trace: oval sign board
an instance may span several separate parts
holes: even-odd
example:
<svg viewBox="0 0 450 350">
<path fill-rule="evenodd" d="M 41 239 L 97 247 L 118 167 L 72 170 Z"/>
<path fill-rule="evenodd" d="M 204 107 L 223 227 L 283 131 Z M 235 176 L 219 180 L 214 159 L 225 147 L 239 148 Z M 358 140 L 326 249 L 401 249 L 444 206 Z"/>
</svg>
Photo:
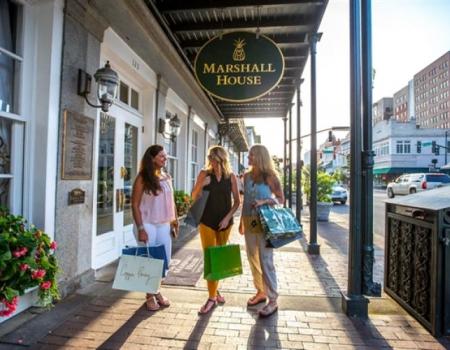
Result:
<svg viewBox="0 0 450 350">
<path fill-rule="evenodd" d="M 201 86 L 210 94 L 222 100 L 239 103 L 257 99 L 277 86 L 283 75 L 284 67 L 284 59 L 281 51 L 273 41 L 262 34 L 257 38 L 255 33 L 249 32 L 237 31 L 222 34 L 211 39 L 200 49 L 195 61 L 195 71 L 196 77 Z"/>
</svg>

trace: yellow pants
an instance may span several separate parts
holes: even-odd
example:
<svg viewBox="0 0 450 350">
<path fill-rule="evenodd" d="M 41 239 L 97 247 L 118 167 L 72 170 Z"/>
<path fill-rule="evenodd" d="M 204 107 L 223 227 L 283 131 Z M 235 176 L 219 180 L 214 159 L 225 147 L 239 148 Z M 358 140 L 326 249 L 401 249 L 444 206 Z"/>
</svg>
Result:
<svg viewBox="0 0 450 350">
<path fill-rule="evenodd" d="M 226 244 L 230 235 L 232 225 L 225 230 L 221 231 L 217 231 L 205 225 L 201 224 L 199 226 L 199 230 L 202 246 L 204 251 L 211 246 L 217 246 Z M 218 286 L 218 281 L 207 281 L 207 285 L 209 294 L 209 298 L 214 298 L 217 296 Z"/>
</svg>

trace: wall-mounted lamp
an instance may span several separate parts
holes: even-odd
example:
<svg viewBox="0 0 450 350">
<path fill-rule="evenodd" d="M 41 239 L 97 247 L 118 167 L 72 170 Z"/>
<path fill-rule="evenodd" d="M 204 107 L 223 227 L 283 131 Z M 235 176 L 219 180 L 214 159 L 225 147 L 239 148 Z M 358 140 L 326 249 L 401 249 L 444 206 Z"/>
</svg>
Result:
<svg viewBox="0 0 450 350">
<path fill-rule="evenodd" d="M 169 117 L 169 114 L 165 119 L 161 118 L 159 120 L 159 125 L 158 129 L 159 133 L 161 133 L 163 137 L 169 139 L 173 141 L 180 134 L 181 128 L 181 121 L 178 117 L 177 114 L 172 115 L 174 116 Z"/>
<path fill-rule="evenodd" d="M 79 69 L 78 76 L 78 95 L 83 96 L 88 104 L 93 107 L 102 109 L 102 111 L 107 112 L 112 104 L 115 97 L 116 97 L 119 80 L 118 74 L 113 70 L 111 68 L 108 60 L 104 67 L 97 70 L 94 76 L 97 86 L 97 97 L 101 104 L 99 105 L 95 105 L 90 102 L 87 97 L 91 90 L 91 86 L 92 76 L 81 69 Z"/>
</svg>

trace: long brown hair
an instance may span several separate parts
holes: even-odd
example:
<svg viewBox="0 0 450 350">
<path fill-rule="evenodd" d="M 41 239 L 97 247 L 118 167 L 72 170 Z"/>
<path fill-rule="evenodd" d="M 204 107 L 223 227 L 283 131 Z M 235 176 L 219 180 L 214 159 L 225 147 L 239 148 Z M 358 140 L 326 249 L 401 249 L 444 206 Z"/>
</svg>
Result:
<svg viewBox="0 0 450 350">
<path fill-rule="evenodd" d="M 157 176 L 155 167 L 154 166 L 153 160 L 160 152 L 164 150 L 163 146 L 156 144 L 147 148 L 145 152 L 141 161 L 140 167 L 139 174 L 143 183 L 144 190 L 147 194 L 151 192 L 154 195 L 158 195 L 158 192 L 161 191 L 160 180 L 159 176 Z"/>
</svg>

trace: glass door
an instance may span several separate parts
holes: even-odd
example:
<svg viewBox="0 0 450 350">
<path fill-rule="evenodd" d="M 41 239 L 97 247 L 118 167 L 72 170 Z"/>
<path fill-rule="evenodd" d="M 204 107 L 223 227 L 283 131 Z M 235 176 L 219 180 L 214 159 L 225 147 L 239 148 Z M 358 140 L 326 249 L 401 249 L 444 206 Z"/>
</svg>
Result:
<svg viewBox="0 0 450 350">
<path fill-rule="evenodd" d="M 115 260 L 120 256 L 122 248 L 126 245 L 135 245 L 136 241 L 133 232 L 133 220 L 131 206 L 131 195 L 133 183 L 138 171 L 139 141 L 138 131 L 141 123 L 140 118 L 115 106 L 111 111 L 111 115 L 102 112 L 100 115 L 97 170 L 96 195 L 96 233 L 93 246 L 93 268 L 99 268 Z"/>
</svg>

